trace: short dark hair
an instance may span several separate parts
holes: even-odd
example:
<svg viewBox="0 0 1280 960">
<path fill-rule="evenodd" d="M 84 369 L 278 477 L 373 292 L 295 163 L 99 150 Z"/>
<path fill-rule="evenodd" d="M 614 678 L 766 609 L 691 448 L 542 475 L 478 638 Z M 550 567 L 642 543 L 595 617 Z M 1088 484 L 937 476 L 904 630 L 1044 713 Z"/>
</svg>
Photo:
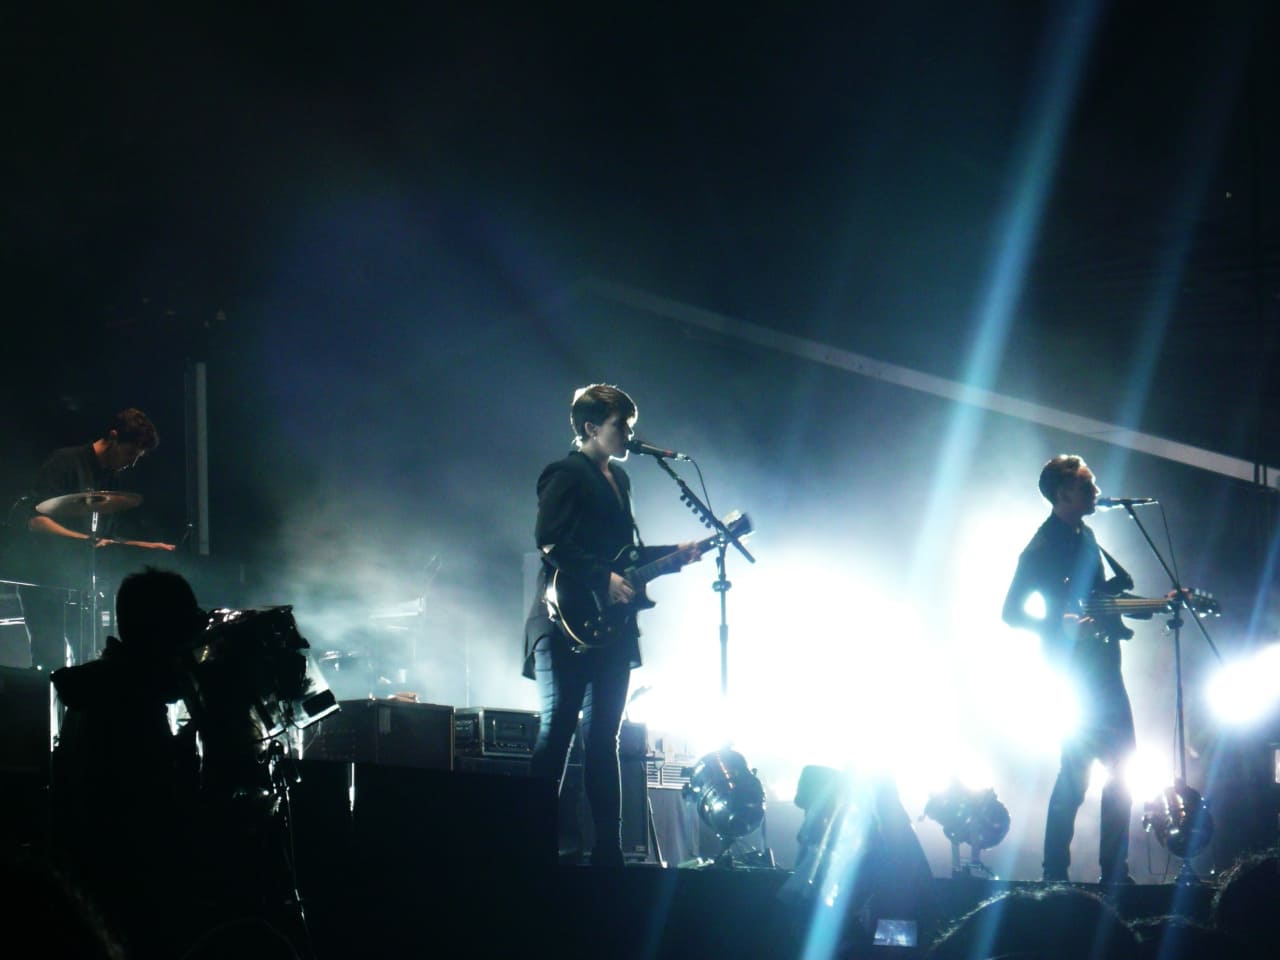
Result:
<svg viewBox="0 0 1280 960">
<path fill-rule="evenodd" d="M 1086 465 L 1083 458 L 1077 455 L 1060 454 L 1047 462 L 1043 467 L 1039 479 L 1038 486 L 1040 493 L 1052 504 L 1056 504 L 1057 493 L 1075 480 L 1080 469 Z"/>
<path fill-rule="evenodd" d="M 1237 860 L 1221 877 L 1219 889 L 1213 900 L 1212 910 L 1215 926 L 1246 944 L 1261 948 L 1265 943 L 1273 942 L 1280 925 L 1273 907 L 1280 888 L 1280 846 L 1248 854 Z"/>
<path fill-rule="evenodd" d="M 1113 907 L 1099 896 L 1076 888 L 1050 887 L 1036 891 L 1016 890 L 997 895 L 968 913 L 937 939 L 930 950 L 931 960 L 960 960 L 971 957 L 995 957 L 1000 955 L 1116 958 L 1132 956 L 1138 945 L 1137 937 Z"/>
<path fill-rule="evenodd" d="M 148 567 L 143 570 L 129 574 L 121 583 L 116 595 L 116 619 L 121 642 L 158 649 L 180 646 L 192 637 L 200 625 L 202 615 L 190 584 L 179 573 Z"/>
<path fill-rule="evenodd" d="M 137 408 L 129 408 L 116 414 L 104 433 L 104 437 L 115 431 L 119 442 L 135 443 L 142 452 L 151 452 L 159 446 L 158 433 L 154 425 L 147 415 Z"/>
<path fill-rule="evenodd" d="M 621 414 L 625 421 L 634 422 L 638 415 L 638 409 L 630 396 L 616 386 L 598 383 L 581 388 L 575 392 L 571 408 L 570 420 L 577 442 L 585 440 L 585 423 L 590 422 L 600 425 L 615 413 Z"/>
</svg>

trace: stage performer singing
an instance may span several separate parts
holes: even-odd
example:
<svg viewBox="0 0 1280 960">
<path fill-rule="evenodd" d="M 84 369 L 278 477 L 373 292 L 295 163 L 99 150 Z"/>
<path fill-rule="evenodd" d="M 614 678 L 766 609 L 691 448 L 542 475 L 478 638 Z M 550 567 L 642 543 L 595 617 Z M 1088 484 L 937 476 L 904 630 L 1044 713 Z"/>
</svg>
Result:
<svg viewBox="0 0 1280 960">
<path fill-rule="evenodd" d="M 620 826 L 620 778 L 618 740 L 632 668 L 640 665 L 639 630 L 633 617 L 620 618 L 618 633 L 603 645 L 584 648 L 566 633 L 566 624 L 547 603 L 547 591 L 554 578 L 558 594 L 576 591 L 601 610 L 630 603 L 636 594 L 631 583 L 610 567 L 620 551 L 637 543 L 638 534 L 632 514 L 629 477 L 617 461 L 625 460 L 638 408 L 626 393 L 612 385 L 594 384 L 576 391 L 569 415 L 577 449 L 543 469 L 537 485 L 538 503 L 535 537 L 542 560 L 534 603 L 525 626 L 524 675 L 537 681 L 541 700 L 540 728 L 531 764 L 532 775 L 561 780 L 580 711 L 584 744 L 584 780 L 594 828 L 593 866 L 622 867 Z M 700 558 L 696 542 L 677 546 L 641 547 L 643 561 L 680 551 L 687 562 Z"/>
<path fill-rule="evenodd" d="M 1135 748 L 1134 720 L 1121 672 L 1121 655 L 1116 631 L 1108 623 L 1085 616 L 1080 603 L 1094 597 L 1132 589 L 1132 580 L 1098 544 L 1093 532 L 1082 520 L 1095 512 L 1099 490 L 1093 474 L 1080 456 L 1058 455 L 1043 465 L 1038 487 L 1053 509 L 1021 554 L 1003 608 L 1004 622 L 1038 633 L 1049 661 L 1064 668 L 1073 683 L 1080 706 L 1080 726 L 1062 745 L 1060 769 L 1049 802 L 1044 840 L 1043 879 L 1052 882 L 1067 882 L 1075 818 L 1085 796 L 1092 761 L 1096 758 L 1106 767 L 1110 779 L 1102 791 L 1099 859 L 1102 883 L 1131 883 L 1127 862 L 1132 799 L 1123 779 L 1123 767 Z M 1036 592 L 1044 599 L 1044 617 L 1027 612 L 1027 601 Z M 1102 564 L 1105 556 L 1115 575 L 1108 581 Z"/>
</svg>

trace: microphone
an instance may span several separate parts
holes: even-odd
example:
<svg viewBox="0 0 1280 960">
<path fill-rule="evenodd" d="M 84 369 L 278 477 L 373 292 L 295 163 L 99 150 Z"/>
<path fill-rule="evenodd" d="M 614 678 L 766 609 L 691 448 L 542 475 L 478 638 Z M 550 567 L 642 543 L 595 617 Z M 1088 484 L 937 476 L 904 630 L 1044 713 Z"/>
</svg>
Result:
<svg viewBox="0 0 1280 960">
<path fill-rule="evenodd" d="M 627 450 L 633 453 L 648 455 L 660 458 L 682 461 L 688 461 L 692 459 L 685 454 L 677 451 L 661 448 L 634 438 L 627 442 L 626 446 Z"/>
<path fill-rule="evenodd" d="M 1096 501 L 1096 506 L 1102 508 L 1125 507 L 1154 504 L 1159 503 L 1157 499 L 1148 497 L 1126 498 L 1098 497 Z"/>
</svg>

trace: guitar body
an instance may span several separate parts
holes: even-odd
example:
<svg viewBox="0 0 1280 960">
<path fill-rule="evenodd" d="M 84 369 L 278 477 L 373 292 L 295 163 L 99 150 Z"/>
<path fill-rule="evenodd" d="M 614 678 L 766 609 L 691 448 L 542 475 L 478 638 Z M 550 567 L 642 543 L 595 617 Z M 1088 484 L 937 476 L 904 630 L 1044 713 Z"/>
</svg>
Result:
<svg viewBox="0 0 1280 960">
<path fill-rule="evenodd" d="M 1092 640 L 1103 643 L 1131 639 L 1134 635 L 1134 631 L 1124 624 L 1122 617 L 1119 613 L 1109 612 L 1099 609 L 1090 610 L 1090 602 L 1081 604 L 1081 616 L 1091 616 L 1094 622 L 1094 627 L 1092 633 Z M 1111 597 L 1093 597 L 1092 602 L 1115 599 Z M 1151 614 L 1144 614 L 1145 618 L 1150 618 Z"/>
<path fill-rule="evenodd" d="M 647 596 L 646 583 L 654 577 L 679 570 L 687 560 L 680 551 L 643 564 L 641 548 L 632 545 L 622 548 L 610 564 L 611 571 L 628 581 L 635 593 L 629 602 L 612 604 L 556 570 L 549 580 L 544 599 L 551 619 L 558 624 L 575 649 L 583 650 L 610 646 L 634 630 L 637 612 L 657 605 Z M 747 515 L 730 515 L 724 525 L 734 537 L 743 538 L 753 530 Z M 704 551 L 717 542 L 718 535 L 699 542 L 698 549 Z"/>
<path fill-rule="evenodd" d="M 547 602 L 552 611 L 552 619 L 558 622 L 572 643 L 580 648 L 587 649 L 609 646 L 633 630 L 637 612 L 657 605 L 648 597 L 644 584 L 638 585 L 631 579 L 640 560 L 638 547 L 629 547 L 622 549 L 610 566 L 611 571 L 628 580 L 635 591 L 632 601 L 624 604 L 601 604 L 590 590 L 571 586 L 558 569 L 554 574 L 547 589 Z"/>
</svg>

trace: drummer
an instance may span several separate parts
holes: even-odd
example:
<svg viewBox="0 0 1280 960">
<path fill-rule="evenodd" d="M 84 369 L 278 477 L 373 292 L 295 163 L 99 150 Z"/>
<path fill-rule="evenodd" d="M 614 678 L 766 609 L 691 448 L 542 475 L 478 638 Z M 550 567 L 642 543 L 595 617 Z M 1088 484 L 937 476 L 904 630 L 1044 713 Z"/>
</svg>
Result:
<svg viewBox="0 0 1280 960">
<path fill-rule="evenodd" d="M 28 529 L 47 545 L 33 561 L 30 577 L 36 582 L 80 589 L 79 563 L 69 562 L 72 556 L 55 545 L 87 540 L 92 536 L 89 516 L 70 517 L 34 512 L 34 507 L 53 498 L 88 491 L 113 489 L 116 475 L 135 465 L 147 454 L 156 449 L 160 441 L 155 426 L 143 412 L 132 407 L 117 414 L 98 439 L 89 444 L 58 449 L 40 466 Z M 33 666 L 49 670 L 66 665 L 65 595 L 57 591 L 25 588 L 20 591 L 24 615 L 31 641 Z M 113 539 L 104 535 L 111 517 L 103 515 L 97 534 L 100 547 L 120 543 L 151 550 L 174 551 L 174 544 Z"/>
</svg>

